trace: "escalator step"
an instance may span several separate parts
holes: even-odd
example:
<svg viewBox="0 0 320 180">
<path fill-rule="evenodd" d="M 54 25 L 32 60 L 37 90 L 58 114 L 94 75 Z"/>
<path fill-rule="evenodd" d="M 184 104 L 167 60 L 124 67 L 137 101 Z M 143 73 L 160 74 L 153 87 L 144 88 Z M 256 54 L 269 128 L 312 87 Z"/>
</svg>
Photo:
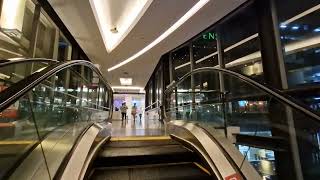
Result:
<svg viewBox="0 0 320 180">
<path fill-rule="evenodd" d="M 177 145 L 178 143 L 170 139 L 165 139 L 163 140 L 140 140 L 122 141 L 112 141 L 104 146 L 104 148 L 117 147 L 138 147 L 153 146 L 170 145 Z"/>
<path fill-rule="evenodd" d="M 196 154 L 180 145 L 164 145 L 160 146 L 135 147 L 126 147 L 118 148 L 120 147 L 112 148 L 105 148 L 99 155 L 95 162 L 95 167 L 99 167 L 122 166 L 134 165 L 151 164 L 168 163 L 179 162 L 194 162 L 199 160 Z"/>
<path fill-rule="evenodd" d="M 201 179 L 202 180 L 211 179 L 213 177 L 203 171 L 194 164 L 192 163 L 176 163 L 174 164 L 165 164 L 157 165 L 141 166 L 137 166 L 117 168 L 103 168 L 95 169 L 90 179 L 95 180 L 130 180 L 156 179 L 167 180 L 197 180 Z"/>
</svg>

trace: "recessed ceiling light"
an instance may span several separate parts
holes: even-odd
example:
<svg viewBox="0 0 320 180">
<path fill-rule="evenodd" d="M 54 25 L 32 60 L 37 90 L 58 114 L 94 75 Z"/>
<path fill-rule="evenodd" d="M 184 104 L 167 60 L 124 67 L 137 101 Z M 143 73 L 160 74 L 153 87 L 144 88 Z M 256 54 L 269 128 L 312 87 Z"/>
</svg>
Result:
<svg viewBox="0 0 320 180">
<path fill-rule="evenodd" d="M 132 78 L 120 78 L 120 81 L 121 85 L 125 86 L 129 86 L 132 85 Z"/>
<path fill-rule="evenodd" d="M 156 39 L 144 48 L 132 56 L 116 65 L 108 69 L 108 71 L 111 71 L 116 69 L 132 61 L 148 51 L 159 43 L 167 37 L 177 29 L 183 24 L 196 13 L 205 5 L 211 0 L 199 0 L 199 2 L 198 2 L 185 14 L 176 22 L 168 29 Z"/>
</svg>

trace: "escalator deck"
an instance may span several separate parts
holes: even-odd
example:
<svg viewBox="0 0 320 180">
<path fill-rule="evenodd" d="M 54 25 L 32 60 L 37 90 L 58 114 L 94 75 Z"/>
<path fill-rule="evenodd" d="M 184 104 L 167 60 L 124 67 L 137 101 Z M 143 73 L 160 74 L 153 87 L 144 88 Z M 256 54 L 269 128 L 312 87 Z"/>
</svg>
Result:
<svg viewBox="0 0 320 180">
<path fill-rule="evenodd" d="M 113 140 L 105 145 L 95 161 L 94 166 L 89 179 L 96 180 L 130 180 L 153 179 L 185 179 L 189 180 L 194 179 L 213 179 L 209 172 L 199 164 L 200 160 L 197 154 L 168 138 L 169 139 L 141 140 L 129 140 L 119 141 L 120 140 L 113 141 Z"/>
</svg>

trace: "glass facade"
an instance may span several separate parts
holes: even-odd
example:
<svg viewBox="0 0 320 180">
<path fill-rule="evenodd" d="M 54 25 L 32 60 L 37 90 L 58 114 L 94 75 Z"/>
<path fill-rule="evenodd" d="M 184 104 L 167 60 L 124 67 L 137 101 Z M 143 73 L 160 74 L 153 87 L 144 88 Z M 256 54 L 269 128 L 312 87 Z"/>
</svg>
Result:
<svg viewBox="0 0 320 180">
<path fill-rule="evenodd" d="M 32 164 L 32 168 L 38 169 L 42 168 L 40 179 L 51 179 L 49 176 L 53 177 L 64 160 L 71 150 L 78 137 L 88 125 L 94 122 L 102 121 L 108 118 L 110 113 L 111 104 L 108 98 L 111 98 L 111 88 L 98 76 L 94 70 L 86 66 L 78 65 L 63 69 L 44 80 L 17 100 L 13 105 L 1 112 L 0 117 L 1 130 L 0 134 L 1 148 L 6 155 L 0 157 L 0 179 L 8 179 L 9 174 L 11 179 L 25 179 L 26 174 L 12 173 L 12 168 L 20 168 L 24 170 Z M 36 158 L 36 161 L 31 158 L 27 161 L 26 154 Z M 15 64 L 24 68 L 26 63 Z M 7 87 L 1 85 L 0 91 Z M 83 69 L 81 73 L 76 70 Z M 12 79 L 12 83 L 17 82 Z"/>
<path fill-rule="evenodd" d="M 178 81 L 186 74 L 195 69 L 203 67 L 222 67 L 240 73 L 257 81 L 278 89 L 300 101 L 316 111 L 320 112 L 320 45 L 320 2 L 316 0 L 303 1 L 299 0 L 250 0 L 218 22 L 183 44 L 162 56 L 168 56 L 169 63 L 160 70 L 158 66 L 154 72 L 168 70 L 167 74 L 163 72 L 164 79 L 170 79 L 170 83 Z M 228 126 L 240 127 L 239 134 L 246 136 L 252 136 L 268 138 L 275 137 L 280 137 L 287 142 L 296 143 L 297 147 L 292 146 L 290 150 L 284 152 L 277 149 L 269 149 L 261 145 L 261 147 L 251 147 L 244 143 L 235 144 L 238 149 L 245 157 L 259 172 L 266 179 L 286 179 L 287 171 L 294 166 L 293 161 L 299 161 L 302 175 L 304 179 L 317 179 L 319 166 L 319 127 L 313 123 L 307 124 L 303 123 L 309 118 L 303 116 L 300 112 L 293 110 L 289 111 L 287 106 L 275 100 L 251 87 L 244 85 L 235 78 L 222 73 L 213 74 L 205 73 L 196 73 L 181 81 L 172 92 L 164 96 L 167 116 L 174 119 L 188 120 L 213 125 L 217 128 Z M 288 134 L 289 130 L 284 128 L 291 123 L 294 127 L 297 135 Z M 281 79 L 280 85 L 271 79 Z M 154 82 L 156 78 L 152 76 L 149 82 Z M 167 59 L 161 59 L 159 64 L 163 63 Z M 167 86 L 163 86 L 162 92 L 166 90 Z M 292 174 L 293 178 L 300 175 Z"/>
<path fill-rule="evenodd" d="M 173 67 L 174 71 L 174 79 L 180 79 L 184 75 L 190 71 L 190 55 L 189 48 L 188 46 L 184 46 L 175 51 L 171 53 Z"/>
<path fill-rule="evenodd" d="M 320 57 L 320 23 L 318 20 L 320 17 L 320 12 L 319 1 L 313 0 L 309 0 L 302 3 L 298 0 L 284 0 L 282 1 L 276 1 L 279 18 L 279 27 L 284 53 L 284 59 L 287 71 L 288 83 L 289 87 L 295 87 L 309 85 L 316 85 L 320 83 L 320 63 L 318 60 Z M 286 10 L 290 8 L 290 12 Z"/>
<path fill-rule="evenodd" d="M 270 83 L 266 78 L 279 78 L 281 73 L 274 70 L 272 66 L 263 67 L 266 65 L 277 63 L 274 59 L 269 57 L 265 59 L 263 53 L 270 52 L 265 50 L 275 48 L 275 42 L 262 42 L 262 39 L 270 39 L 270 37 L 261 37 L 264 26 L 272 26 L 272 24 L 260 25 L 269 21 L 258 11 L 266 11 L 269 7 L 269 11 L 275 16 L 275 21 L 270 15 L 269 20 L 278 24 L 275 29 L 271 29 L 267 36 L 273 36 L 272 33 L 279 32 L 279 37 L 275 36 L 277 41 L 282 44 L 282 52 L 277 52 L 279 57 L 284 57 L 278 61 L 283 61 L 285 68 L 285 74 L 282 78 L 286 80 L 283 86 L 284 91 L 293 96 L 316 111 L 320 111 L 320 93 L 319 89 L 320 77 L 320 64 L 318 61 L 320 54 L 319 38 L 320 32 L 320 25 L 317 19 L 320 19 L 319 1 L 315 0 L 309 0 L 302 3 L 298 0 L 290 0 L 276 1 L 270 0 L 263 2 L 269 4 L 274 3 L 274 7 L 261 6 L 260 1 L 250 0 L 243 6 L 206 30 L 200 33 L 192 39 L 164 55 L 170 57 L 169 59 L 171 66 L 167 65 L 170 73 L 164 73 L 165 79 L 178 80 L 193 69 L 204 67 L 223 67 L 250 77 L 262 83 Z M 272 83 L 268 85 L 282 88 Z M 267 74 L 263 71 L 268 68 Z M 198 86 L 201 84 L 196 84 L 193 86 Z M 312 87 L 308 91 L 307 87 Z M 203 77 L 203 81 L 207 77 Z M 299 87 L 299 91 L 295 90 Z"/>
<path fill-rule="evenodd" d="M 213 67 L 217 65 L 218 65 L 218 61 L 217 44 L 216 38 L 217 34 L 215 30 L 209 30 L 201 35 L 192 42 L 193 57 L 194 65 L 195 63 L 195 68 L 208 67 Z"/>
</svg>

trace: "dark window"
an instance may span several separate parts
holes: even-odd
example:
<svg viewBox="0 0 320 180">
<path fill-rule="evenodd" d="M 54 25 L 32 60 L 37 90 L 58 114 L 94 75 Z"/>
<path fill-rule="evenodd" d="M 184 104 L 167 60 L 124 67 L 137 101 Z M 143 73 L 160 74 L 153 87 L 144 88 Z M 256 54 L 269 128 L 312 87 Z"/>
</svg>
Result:
<svg viewBox="0 0 320 180">
<path fill-rule="evenodd" d="M 187 46 L 185 46 L 173 52 L 172 53 L 172 61 L 174 70 L 175 78 L 175 79 L 179 79 L 180 78 L 187 73 L 190 72 L 190 62 L 189 47 Z"/>
<path fill-rule="evenodd" d="M 260 45 L 260 41 L 258 31 L 258 22 L 256 10 L 252 4 L 235 15 L 223 23 L 220 28 L 220 34 L 222 42 L 222 47 L 224 54 L 224 60 L 227 69 L 231 69 L 244 74 L 252 77 L 256 79 L 260 79 L 259 76 L 263 75 L 263 71 L 261 63 L 255 66 L 255 62 L 261 61 Z M 247 67 L 251 65 L 253 67 Z"/>
<path fill-rule="evenodd" d="M 215 31 L 211 30 L 208 31 L 203 33 L 197 38 L 192 42 L 193 53 L 195 64 L 195 68 L 208 67 L 212 67 L 216 65 L 218 65 L 217 50 L 217 40 L 216 42 L 217 35 Z"/>
</svg>

